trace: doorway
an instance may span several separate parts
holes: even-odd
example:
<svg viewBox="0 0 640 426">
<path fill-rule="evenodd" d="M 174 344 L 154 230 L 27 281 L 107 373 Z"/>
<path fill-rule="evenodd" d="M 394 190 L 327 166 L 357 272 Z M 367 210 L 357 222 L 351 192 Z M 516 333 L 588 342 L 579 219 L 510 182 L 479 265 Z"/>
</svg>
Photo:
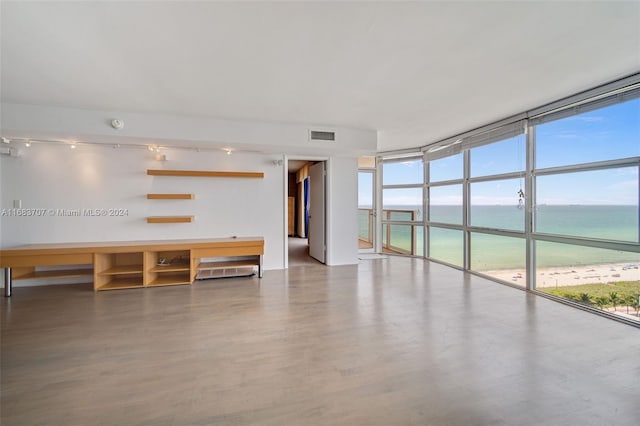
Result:
<svg viewBox="0 0 640 426">
<path fill-rule="evenodd" d="M 287 247 L 286 254 L 288 267 L 317 265 L 326 262 L 326 187 L 325 183 L 326 169 L 326 162 L 301 159 L 292 159 L 287 161 Z"/>
</svg>

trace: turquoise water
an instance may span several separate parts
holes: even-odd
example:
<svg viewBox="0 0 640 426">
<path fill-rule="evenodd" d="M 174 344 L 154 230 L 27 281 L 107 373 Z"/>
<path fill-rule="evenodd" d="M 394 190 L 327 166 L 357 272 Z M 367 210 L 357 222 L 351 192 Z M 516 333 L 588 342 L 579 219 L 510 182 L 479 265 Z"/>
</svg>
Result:
<svg viewBox="0 0 640 426">
<path fill-rule="evenodd" d="M 637 206 L 538 205 L 534 216 L 536 231 L 544 233 L 632 242 L 639 242 L 639 214 Z M 472 233 L 471 237 L 472 269 L 481 270 L 525 268 L 525 246 L 524 239 Z M 539 267 L 595 264 L 615 262 L 640 263 L 640 254 L 544 242 L 538 242 L 536 246 L 537 263 Z M 524 211 L 514 206 L 471 206 L 470 223 L 474 226 L 522 231 L 524 227 Z M 432 257 L 453 264 L 462 265 L 462 231 L 432 227 L 430 252 Z M 412 250 L 412 232 L 414 236 L 414 253 L 421 256 L 424 252 L 422 226 L 392 225 L 389 230 L 383 228 L 383 243 L 387 244 L 389 238 L 392 246 L 408 251 Z M 460 206 L 433 206 L 430 216 L 441 222 L 458 224 L 462 223 L 462 211 Z M 368 216 L 360 210 L 360 237 L 366 238 L 368 231 Z M 419 211 L 419 207 L 399 206 L 392 208 Z"/>
</svg>

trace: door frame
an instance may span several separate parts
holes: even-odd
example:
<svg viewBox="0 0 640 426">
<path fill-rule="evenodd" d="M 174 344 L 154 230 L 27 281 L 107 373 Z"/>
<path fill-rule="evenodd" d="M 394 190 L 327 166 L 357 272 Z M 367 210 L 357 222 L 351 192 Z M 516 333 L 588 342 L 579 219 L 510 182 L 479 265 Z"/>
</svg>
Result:
<svg viewBox="0 0 640 426">
<path fill-rule="evenodd" d="M 283 211 L 283 233 L 284 237 L 283 248 L 283 265 L 284 269 L 288 269 L 289 265 L 289 261 L 288 226 L 288 179 L 289 175 L 288 160 L 319 161 L 324 161 L 326 174 L 325 189 L 325 243 L 327 248 L 325 254 L 325 265 L 329 264 L 326 260 L 330 259 L 330 254 L 331 246 L 329 240 L 331 222 L 328 214 L 331 201 L 331 192 L 328 184 L 330 173 L 330 157 L 301 155 L 290 155 L 284 154 L 282 158 L 283 164 L 283 197 L 282 201 Z"/>
</svg>

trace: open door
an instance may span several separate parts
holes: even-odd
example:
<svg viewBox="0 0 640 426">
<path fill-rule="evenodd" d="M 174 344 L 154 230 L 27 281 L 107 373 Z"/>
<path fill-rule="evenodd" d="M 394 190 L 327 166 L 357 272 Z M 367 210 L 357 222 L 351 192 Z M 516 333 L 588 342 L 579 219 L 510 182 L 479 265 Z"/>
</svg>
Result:
<svg viewBox="0 0 640 426">
<path fill-rule="evenodd" d="M 309 171 L 309 225 L 308 229 L 309 247 L 309 255 L 319 261 L 325 264 L 325 248 L 326 244 L 325 239 L 325 162 L 319 162 L 310 166 Z"/>
</svg>

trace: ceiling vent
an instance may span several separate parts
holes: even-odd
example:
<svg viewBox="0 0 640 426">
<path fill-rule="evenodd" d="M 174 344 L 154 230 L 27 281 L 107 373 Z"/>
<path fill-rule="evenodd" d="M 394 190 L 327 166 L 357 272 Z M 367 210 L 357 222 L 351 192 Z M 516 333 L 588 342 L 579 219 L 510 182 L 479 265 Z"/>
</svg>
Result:
<svg viewBox="0 0 640 426">
<path fill-rule="evenodd" d="M 331 131 L 311 130 L 309 132 L 309 140 L 312 141 L 334 141 L 336 140 L 336 136 L 335 132 Z"/>
</svg>

